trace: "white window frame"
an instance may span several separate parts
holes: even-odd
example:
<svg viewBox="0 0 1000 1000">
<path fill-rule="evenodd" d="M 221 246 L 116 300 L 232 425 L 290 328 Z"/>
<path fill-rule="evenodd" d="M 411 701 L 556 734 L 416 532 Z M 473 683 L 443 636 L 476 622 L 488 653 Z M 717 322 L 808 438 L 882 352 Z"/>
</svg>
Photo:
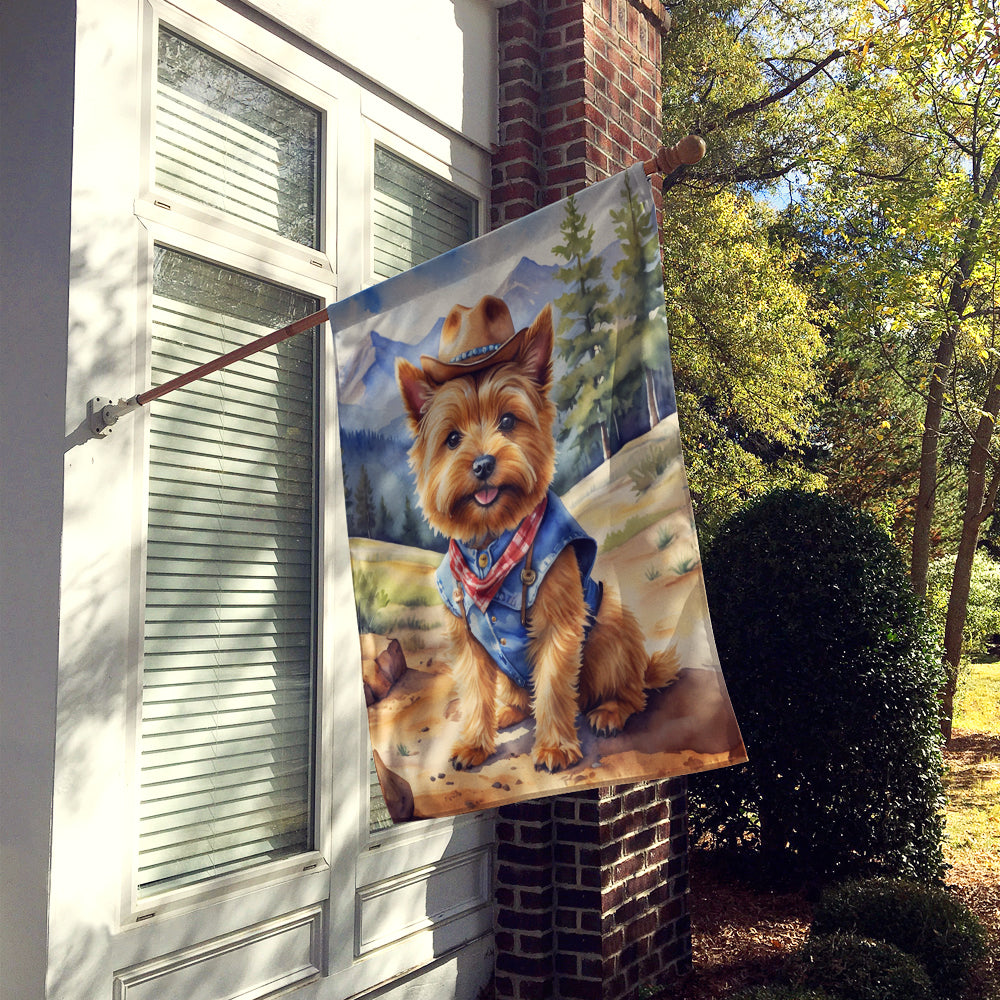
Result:
<svg viewBox="0 0 1000 1000">
<path fill-rule="evenodd" d="M 136 385 L 149 385 L 153 247 L 155 243 L 315 295 L 323 305 L 372 285 L 371 224 L 375 142 L 477 199 L 480 234 L 488 227 L 489 154 L 392 98 L 372 93 L 351 73 L 319 59 L 214 0 L 183 0 L 183 9 L 166 0 L 145 0 L 141 23 L 142 134 L 141 181 L 133 210 L 143 229 L 138 250 L 138 343 L 135 357 Z M 171 951 L 191 950 L 192 943 L 224 938 L 283 915 L 314 911 L 323 942 L 315 963 L 323 980 L 322 998 L 346 997 L 389 981 L 491 931 L 493 812 L 422 822 L 369 833 L 367 717 L 360 682 L 360 653 L 354 609 L 337 427 L 329 415 L 336 413 L 336 380 L 328 326 L 321 327 L 319 356 L 318 539 L 321 556 L 318 590 L 314 816 L 315 850 L 139 900 L 134 869 L 138 811 L 138 748 L 144 597 L 149 424 L 143 408 L 136 413 L 132 590 L 130 620 L 125 801 L 128 811 L 117 932 L 112 939 L 112 957 L 122 982 L 139 981 L 147 968 L 159 969 Z M 157 191 L 153 182 L 152 117 L 157 32 L 161 18 L 164 25 L 322 111 L 319 249 L 305 247 L 235 222 L 181 196 Z M 454 876 L 467 894 L 452 907 L 405 916 L 398 927 L 384 934 L 371 932 L 372 915 L 385 903 L 418 899 L 427 883 Z M 350 794 L 343 794 L 344 761 L 357 776 Z"/>
<path fill-rule="evenodd" d="M 154 184 L 152 108 L 158 34 L 160 23 L 316 108 L 321 113 L 320 163 L 337 162 L 337 96 L 319 89 L 288 70 L 302 54 L 260 29 L 259 47 L 272 49 L 273 62 L 221 31 L 213 31 L 203 21 L 167 3 L 146 3 L 143 26 L 145 62 L 141 168 L 142 182 L 134 209 L 147 237 L 139 249 L 140 337 L 136 352 L 138 385 L 148 385 L 151 361 L 152 273 L 154 243 L 300 291 L 319 300 L 321 307 L 337 298 L 337 277 L 332 255 L 326 251 L 336 227 L 334 188 L 323 181 L 329 171 L 321 170 L 318 193 L 320 248 L 310 248 L 239 223 L 173 192 L 158 192 Z M 126 795 L 131 811 L 120 914 L 122 927 L 138 926 L 160 915 L 187 912 L 243 891 L 271 884 L 280 885 L 307 871 L 313 876 L 328 871 L 328 852 L 318 820 L 320 815 L 318 767 L 313 786 L 314 849 L 293 856 L 139 899 L 134 851 L 138 840 L 139 740 L 142 706 L 141 687 L 146 565 L 146 515 L 148 508 L 149 426 L 148 407 L 136 413 L 136 520 L 133 537 L 133 599 L 130 617 L 130 669 L 128 673 L 128 742 L 133 758 Z M 315 651 L 316 712 L 332 666 L 324 661 L 323 609 L 328 583 L 321 572 L 317 581 L 317 631 Z M 326 565 L 326 547 L 333 547 L 326 530 L 331 492 L 317 471 L 319 565 Z M 326 369 L 333 363 L 321 331 L 318 355 L 317 403 L 323 413 Z M 326 454 L 328 433 L 324 420 L 319 420 L 317 454 Z"/>
</svg>

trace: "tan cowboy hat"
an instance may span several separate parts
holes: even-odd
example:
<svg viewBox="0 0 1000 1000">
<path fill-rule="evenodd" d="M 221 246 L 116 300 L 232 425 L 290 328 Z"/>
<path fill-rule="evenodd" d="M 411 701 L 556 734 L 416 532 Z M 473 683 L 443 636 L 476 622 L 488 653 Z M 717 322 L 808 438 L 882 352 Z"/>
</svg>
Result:
<svg viewBox="0 0 1000 1000">
<path fill-rule="evenodd" d="M 472 308 L 461 305 L 454 306 L 445 319 L 441 335 L 438 358 L 422 354 L 420 361 L 425 374 L 439 383 L 510 360 L 516 355 L 527 328 L 516 332 L 508 307 L 501 299 L 487 294 Z"/>
</svg>

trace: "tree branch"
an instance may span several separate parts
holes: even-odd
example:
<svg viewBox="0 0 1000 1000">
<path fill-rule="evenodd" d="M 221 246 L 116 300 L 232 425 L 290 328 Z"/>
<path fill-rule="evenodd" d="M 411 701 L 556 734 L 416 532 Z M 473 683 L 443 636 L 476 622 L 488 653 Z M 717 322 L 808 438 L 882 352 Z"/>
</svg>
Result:
<svg viewBox="0 0 1000 1000">
<path fill-rule="evenodd" d="M 835 49 L 808 71 L 802 75 L 794 79 L 781 89 L 726 113 L 720 122 L 707 126 L 702 127 L 701 134 L 707 134 L 739 118 L 754 114 L 775 103 L 780 101 L 823 71 L 831 64 L 847 55 L 847 51 L 842 49 Z"/>
</svg>

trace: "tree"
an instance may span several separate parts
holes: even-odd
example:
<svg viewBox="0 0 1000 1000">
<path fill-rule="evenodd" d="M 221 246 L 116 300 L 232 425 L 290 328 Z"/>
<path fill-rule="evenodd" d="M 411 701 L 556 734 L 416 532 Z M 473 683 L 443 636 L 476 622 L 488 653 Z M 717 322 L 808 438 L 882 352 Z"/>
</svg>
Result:
<svg viewBox="0 0 1000 1000">
<path fill-rule="evenodd" d="M 923 369 L 911 386 L 924 402 L 909 574 L 916 592 L 924 595 L 936 528 L 943 445 L 957 434 L 966 453 L 955 567 L 944 631 L 944 656 L 949 675 L 943 694 L 943 730 L 950 734 L 951 707 L 957 675 L 973 560 L 983 526 L 992 518 L 1000 476 L 993 434 L 1000 403 L 1000 355 L 997 340 L 997 246 L 1000 229 L 1000 25 L 994 0 L 960 4 L 934 0 L 916 0 L 902 8 L 880 3 L 863 29 L 867 59 L 858 62 L 848 86 L 829 92 L 827 105 L 837 113 L 839 145 L 827 144 L 825 162 L 814 178 L 826 208 L 844 237 L 844 248 L 833 266 L 842 282 L 869 291 L 870 315 L 858 318 L 889 357 L 918 349 Z"/>
<path fill-rule="evenodd" d="M 809 465 L 817 400 L 822 398 L 823 345 L 808 293 L 815 278 L 795 271 L 801 252 L 764 199 L 780 182 L 793 183 L 806 164 L 825 111 L 819 97 L 846 53 L 836 37 L 846 15 L 823 0 L 747 3 L 711 0 L 671 4 L 673 26 L 664 50 L 663 123 L 667 137 L 696 132 L 708 138 L 708 153 L 697 166 L 675 171 L 668 180 L 663 225 L 663 261 L 678 410 L 695 507 L 701 529 L 708 532 L 737 507 L 773 486 L 821 482 Z"/>
<path fill-rule="evenodd" d="M 655 217 L 645 209 L 632 189 L 629 174 L 624 175 L 622 208 L 610 211 L 616 234 L 621 242 L 623 257 L 613 267 L 612 276 L 620 284 L 616 304 L 620 325 L 629 327 L 629 336 L 617 339 L 619 348 L 616 364 L 615 400 L 617 412 L 633 407 L 635 400 L 645 394 L 650 427 L 656 426 L 660 419 L 654 376 L 656 372 L 669 367 L 669 343 L 664 313 L 664 303 L 659 293 L 659 282 L 654 279 L 659 259 L 659 236 Z"/>
<path fill-rule="evenodd" d="M 386 541 L 390 536 L 393 529 L 391 517 L 386 503 L 384 497 L 380 497 L 378 506 L 374 521 L 373 530 L 373 536 Z"/>
<path fill-rule="evenodd" d="M 909 520 L 910 577 L 917 593 L 925 594 L 928 560 L 944 546 L 958 552 L 943 636 L 949 677 L 944 693 L 944 729 L 948 731 L 972 561 L 983 531 L 989 529 L 1000 484 L 994 433 L 1000 398 L 996 288 L 1000 180 L 1000 24 L 996 0 L 875 0 L 875 4 L 813 0 L 754 4 L 709 0 L 709 4 L 677 3 L 665 73 L 664 123 L 668 135 L 693 128 L 709 139 L 709 155 L 696 167 L 676 172 L 669 183 L 689 191 L 748 190 L 774 198 L 777 184 L 784 185 L 799 223 L 814 230 L 821 219 L 825 259 L 816 262 L 815 279 L 836 315 L 826 327 L 833 360 L 830 369 L 840 394 L 824 406 L 814 451 L 827 459 L 813 467 L 835 487 L 894 518 L 897 534 Z M 880 460 L 873 427 L 849 425 L 862 400 L 881 415 L 875 427 L 893 432 Z M 916 434 L 909 430 L 917 406 L 921 416 Z"/>
<path fill-rule="evenodd" d="M 782 243 L 773 233 L 774 211 L 750 197 L 723 193 L 711 197 L 675 190 L 663 227 L 664 265 L 667 317 L 673 348 L 673 368 L 681 431 L 692 494 L 701 528 L 709 533 L 742 504 L 776 486 L 815 482 L 815 476 L 806 468 L 805 457 L 821 387 L 824 344 L 808 312 L 808 299 L 793 270 L 797 247 Z"/>
<path fill-rule="evenodd" d="M 665 135 L 679 137 L 692 131 L 708 139 L 708 154 L 696 167 L 682 168 L 668 178 L 666 188 L 680 184 L 714 192 L 735 188 L 765 192 L 784 180 L 793 181 L 807 165 L 824 132 L 822 102 L 817 100 L 852 46 L 843 36 L 853 16 L 852 4 L 811 0 L 741 2 L 737 0 L 682 0 L 671 5 L 672 27 L 664 49 L 663 116 Z"/>
<path fill-rule="evenodd" d="M 559 229 L 565 241 L 552 249 L 555 254 L 567 262 L 556 274 L 557 280 L 568 286 L 566 293 L 554 300 L 560 315 L 556 336 L 557 349 L 568 364 L 568 372 L 554 389 L 554 402 L 564 417 L 560 440 L 576 435 L 577 450 L 585 454 L 597 438 L 605 461 L 612 455 L 610 428 L 614 412 L 615 341 L 609 289 L 601 278 L 603 264 L 600 258 L 592 255 L 594 231 L 576 205 L 573 195 L 567 199 L 565 217 Z"/>
<path fill-rule="evenodd" d="M 422 531 L 422 527 L 421 520 L 414 509 L 410 499 L 407 495 L 405 499 L 402 526 L 402 531 L 403 539 L 406 543 L 411 545 L 416 544 L 421 537 Z"/>
<path fill-rule="evenodd" d="M 362 465 L 359 472 L 358 479 L 353 495 L 354 501 L 355 523 L 354 533 L 358 536 L 362 536 L 370 538 L 374 537 L 375 519 L 374 491 L 366 467 Z"/>
</svg>

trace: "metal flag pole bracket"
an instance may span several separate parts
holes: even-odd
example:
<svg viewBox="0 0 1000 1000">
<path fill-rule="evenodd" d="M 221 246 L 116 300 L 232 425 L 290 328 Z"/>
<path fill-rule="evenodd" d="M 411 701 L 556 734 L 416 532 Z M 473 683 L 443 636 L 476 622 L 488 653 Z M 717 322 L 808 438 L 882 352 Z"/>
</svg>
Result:
<svg viewBox="0 0 1000 1000">
<path fill-rule="evenodd" d="M 126 400 L 121 398 L 116 402 L 105 397 L 96 396 L 87 401 L 87 412 L 88 424 L 94 437 L 105 437 L 110 434 L 113 426 L 122 415 L 136 409 L 140 404 L 136 395 Z"/>
<path fill-rule="evenodd" d="M 289 338 L 320 325 L 328 319 L 328 310 L 324 308 L 185 373 L 157 387 L 146 390 L 126 399 L 121 398 L 116 402 L 106 397 L 96 396 L 87 402 L 87 420 L 92 436 L 100 438 L 107 437 L 120 417 L 172 391 Z M 671 147 L 661 146 L 654 157 L 644 162 L 643 167 L 646 174 L 660 173 L 666 176 L 684 165 L 692 165 L 700 161 L 705 154 L 706 144 L 701 137 L 689 134 Z"/>
</svg>

